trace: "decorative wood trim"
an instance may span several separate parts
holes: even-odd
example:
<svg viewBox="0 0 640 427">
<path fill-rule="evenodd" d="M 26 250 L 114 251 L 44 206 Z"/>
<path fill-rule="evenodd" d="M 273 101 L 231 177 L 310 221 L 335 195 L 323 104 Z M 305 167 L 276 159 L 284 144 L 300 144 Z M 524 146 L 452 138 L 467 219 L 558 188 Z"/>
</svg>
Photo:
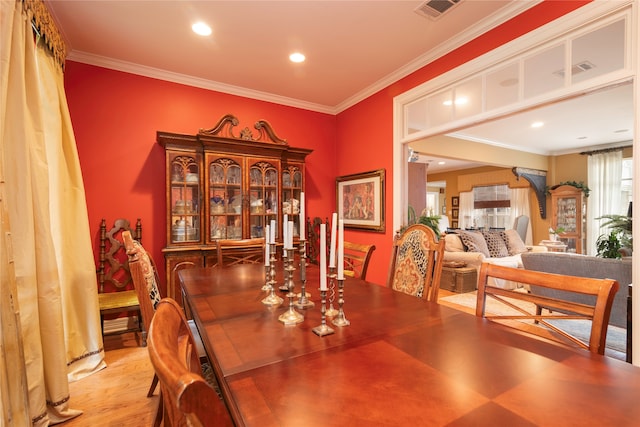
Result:
<svg viewBox="0 0 640 427">
<path fill-rule="evenodd" d="M 216 136 L 241 140 L 248 141 L 255 141 L 268 142 L 276 144 L 287 145 L 287 140 L 278 137 L 269 122 L 265 120 L 259 120 L 255 123 L 254 128 L 259 131 L 257 136 L 247 127 L 241 129 L 239 137 L 234 134 L 234 127 L 238 126 L 239 120 L 233 114 L 225 114 L 218 122 L 215 126 L 209 129 L 200 128 L 198 135 Z"/>
</svg>

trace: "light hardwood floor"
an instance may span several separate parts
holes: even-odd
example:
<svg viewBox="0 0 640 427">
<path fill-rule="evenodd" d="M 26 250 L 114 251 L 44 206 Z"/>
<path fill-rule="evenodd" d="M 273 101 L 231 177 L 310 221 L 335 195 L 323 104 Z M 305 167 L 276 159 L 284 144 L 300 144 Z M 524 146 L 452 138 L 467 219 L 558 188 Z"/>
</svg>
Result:
<svg viewBox="0 0 640 427">
<path fill-rule="evenodd" d="M 105 356 L 107 367 L 100 371 L 83 379 L 70 384 L 70 407 L 83 411 L 82 415 L 58 425 L 65 427 L 80 427 L 109 426 L 128 427 L 151 426 L 155 415 L 159 398 L 157 389 L 153 397 L 146 397 L 154 372 L 148 357 L 147 348 L 138 346 L 133 333 L 105 337 Z"/>
</svg>

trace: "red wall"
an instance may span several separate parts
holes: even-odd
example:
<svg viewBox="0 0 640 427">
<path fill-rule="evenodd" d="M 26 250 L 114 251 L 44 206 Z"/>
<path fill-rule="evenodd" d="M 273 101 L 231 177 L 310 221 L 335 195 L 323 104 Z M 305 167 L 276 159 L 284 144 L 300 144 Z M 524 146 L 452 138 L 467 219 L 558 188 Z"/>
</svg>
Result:
<svg viewBox="0 0 640 427">
<path fill-rule="evenodd" d="M 155 142 L 156 130 L 193 134 L 200 128 L 213 126 L 223 114 L 232 113 L 239 118 L 241 127 L 252 126 L 259 118 L 269 121 L 279 136 L 286 139 L 290 145 L 314 149 L 307 162 L 307 211 L 310 216 L 328 217 L 335 208 L 335 176 L 380 169 L 386 169 L 386 233 L 374 233 L 346 230 L 346 240 L 376 244 L 368 276 L 372 282 L 385 283 L 393 233 L 392 226 L 392 160 L 393 98 L 402 93 L 565 14 L 590 1 L 544 1 L 516 18 L 437 60 L 334 117 L 328 115 L 186 86 L 68 61 L 65 74 L 66 91 L 80 158 L 87 197 L 89 217 L 96 255 L 98 250 L 98 229 L 101 217 L 110 223 L 117 217 L 143 218 L 143 243 L 161 266 L 163 259 L 161 249 L 166 245 L 165 216 L 165 178 L 163 149 Z M 164 271 L 159 272 L 164 284 Z"/>
<path fill-rule="evenodd" d="M 101 218 L 106 218 L 109 227 L 116 218 L 143 219 L 143 243 L 159 266 L 164 264 L 161 249 L 166 245 L 165 190 L 165 157 L 163 149 L 155 140 L 157 130 L 195 135 L 199 129 L 212 127 L 224 114 L 233 113 L 240 121 L 240 127 L 253 128 L 253 124 L 260 119 L 268 120 L 280 138 L 286 139 L 291 146 L 314 149 L 307 159 L 308 169 L 306 187 L 307 212 L 312 216 L 328 217 L 334 209 L 335 175 L 335 116 L 258 101 L 68 61 L 65 74 L 66 92 L 83 174 L 95 256 L 99 251 L 99 227 Z M 164 272 L 159 271 L 163 289 L 165 281 Z"/>
</svg>

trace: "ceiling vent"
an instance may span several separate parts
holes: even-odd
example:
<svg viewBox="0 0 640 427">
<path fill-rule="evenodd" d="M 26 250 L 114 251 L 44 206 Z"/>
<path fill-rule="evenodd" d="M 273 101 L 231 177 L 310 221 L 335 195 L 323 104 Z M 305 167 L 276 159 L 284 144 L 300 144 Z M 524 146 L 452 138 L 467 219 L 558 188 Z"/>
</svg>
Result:
<svg viewBox="0 0 640 427">
<path fill-rule="evenodd" d="M 461 0 L 427 0 L 419 5 L 414 11 L 421 16 L 429 18 L 434 20 L 442 16 L 446 12 L 450 10 L 455 6 L 461 2 Z"/>
<path fill-rule="evenodd" d="M 571 67 L 571 74 L 574 75 L 590 70 L 596 67 L 594 64 L 588 61 L 582 61 L 581 63 L 575 64 Z M 562 69 L 557 71 L 553 72 L 553 74 L 558 76 L 564 78 L 565 73 L 564 69 Z"/>
</svg>

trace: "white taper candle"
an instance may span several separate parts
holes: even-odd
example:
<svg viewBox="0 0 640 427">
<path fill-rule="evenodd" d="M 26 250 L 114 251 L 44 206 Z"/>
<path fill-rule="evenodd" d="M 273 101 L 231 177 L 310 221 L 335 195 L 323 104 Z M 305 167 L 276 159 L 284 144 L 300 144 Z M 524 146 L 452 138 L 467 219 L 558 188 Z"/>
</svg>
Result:
<svg viewBox="0 0 640 427">
<path fill-rule="evenodd" d="M 337 214 L 335 211 L 332 215 L 331 230 L 331 236 L 329 264 L 330 267 L 335 268 L 336 264 L 336 242 L 337 218 Z"/>
<path fill-rule="evenodd" d="M 339 219 L 338 238 L 338 265 L 337 280 L 344 280 L 344 223 L 343 219 Z"/>
<path fill-rule="evenodd" d="M 320 290 L 327 290 L 327 286 L 326 255 L 326 224 L 322 223 L 320 225 Z"/>
</svg>

